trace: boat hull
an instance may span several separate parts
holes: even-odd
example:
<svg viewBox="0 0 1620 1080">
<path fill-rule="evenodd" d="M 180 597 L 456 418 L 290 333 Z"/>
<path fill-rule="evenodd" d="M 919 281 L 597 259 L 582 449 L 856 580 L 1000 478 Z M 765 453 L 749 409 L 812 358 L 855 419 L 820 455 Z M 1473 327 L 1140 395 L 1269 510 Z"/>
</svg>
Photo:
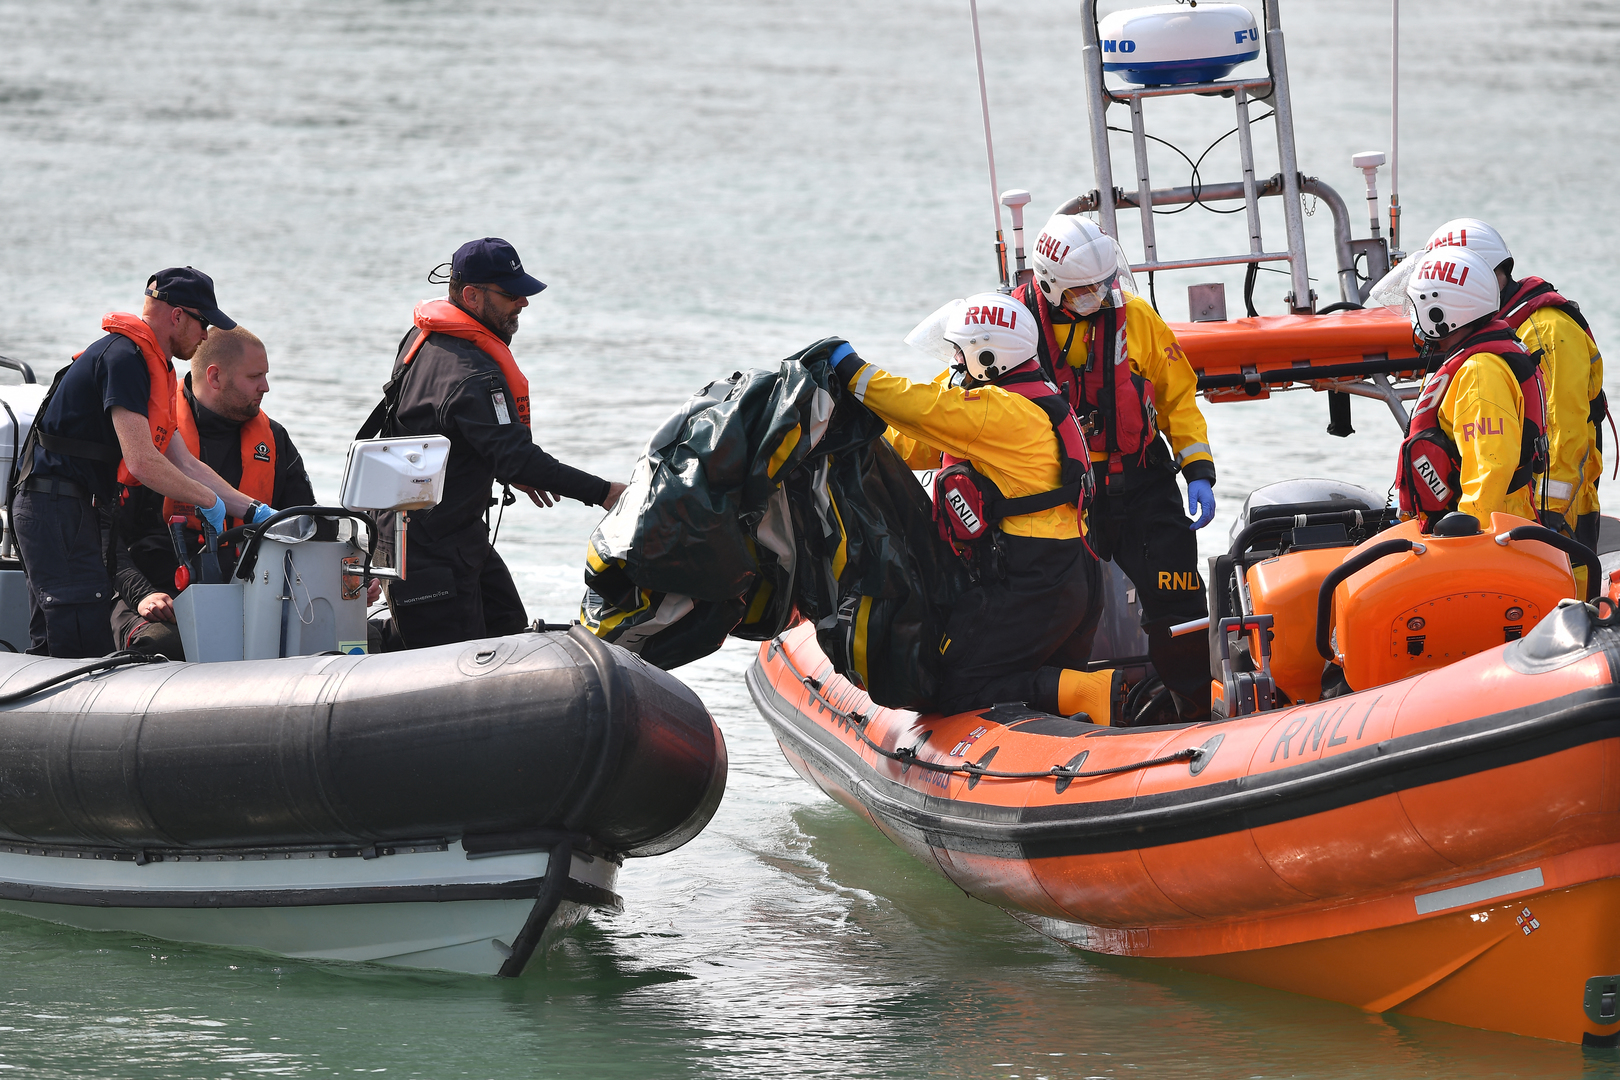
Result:
<svg viewBox="0 0 1620 1080">
<path fill-rule="evenodd" d="M 1612 932 L 1620 896 L 1620 697 L 1614 686 L 1615 630 L 1604 629 L 1529 672 L 1524 649 L 1494 651 L 1387 687 L 1310 706 L 1198 725 L 1119 732 L 1004 706 L 951 718 L 880 709 L 833 671 L 807 630 L 799 627 L 763 648 L 749 675 L 750 691 L 795 770 L 968 893 L 1079 950 L 1145 958 L 1357 1005 L 1565 1041 L 1612 1044 L 1620 1033 L 1619 988 L 1588 1003 L 1588 982 L 1620 976 L 1620 938 Z M 1000 778 L 926 769 L 923 764 L 1037 773 L 1055 765 L 1117 772 L 1082 778 Z M 1204 747 L 1193 761 L 1175 754 Z"/>
<path fill-rule="evenodd" d="M 0 910 L 88 930 L 130 932 L 168 940 L 250 949 L 294 958 L 350 961 L 486 975 L 498 974 L 513 954 L 513 945 L 541 901 L 551 855 L 544 851 L 473 859 L 456 843 L 365 858 L 335 858 L 325 851 L 206 855 L 138 865 L 128 861 L 0 851 Z M 560 899 L 546 915 L 537 951 L 542 951 L 594 909 L 623 909 L 615 890 L 617 862 L 574 852 Z"/>
<path fill-rule="evenodd" d="M 575 627 L 566 633 L 524 634 L 379 656 L 324 655 L 216 664 L 154 663 L 89 673 L 80 662 L 0 654 L 0 847 L 0 909 L 76 926 L 262 950 L 287 955 L 514 976 L 535 952 L 594 908 L 619 908 L 613 885 L 622 859 L 663 854 L 695 836 L 713 816 L 724 793 L 727 761 L 723 737 L 699 698 L 673 677 Z"/>
</svg>

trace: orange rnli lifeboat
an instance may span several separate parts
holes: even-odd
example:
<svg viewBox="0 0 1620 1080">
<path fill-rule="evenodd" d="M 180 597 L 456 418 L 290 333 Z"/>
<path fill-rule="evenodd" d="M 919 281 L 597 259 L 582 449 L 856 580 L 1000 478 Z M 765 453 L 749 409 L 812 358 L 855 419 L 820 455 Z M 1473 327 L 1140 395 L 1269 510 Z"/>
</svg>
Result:
<svg viewBox="0 0 1620 1080">
<path fill-rule="evenodd" d="M 1620 628 L 1614 600 L 1576 601 L 1567 541 L 1522 519 L 1497 514 L 1485 526 L 1456 514 L 1425 536 L 1411 523 L 1382 530 L 1375 510 L 1297 508 L 1244 524 L 1229 555 L 1211 561 L 1218 719 L 1193 725 L 1117 729 L 1008 704 L 952 717 L 881 708 L 833 669 L 806 623 L 765 644 L 747 676 L 751 694 L 795 770 L 961 888 L 1055 940 L 1089 952 L 1143 958 L 1355 1005 L 1550 1039 L 1613 1046 L 1620 1040 Z"/>
</svg>

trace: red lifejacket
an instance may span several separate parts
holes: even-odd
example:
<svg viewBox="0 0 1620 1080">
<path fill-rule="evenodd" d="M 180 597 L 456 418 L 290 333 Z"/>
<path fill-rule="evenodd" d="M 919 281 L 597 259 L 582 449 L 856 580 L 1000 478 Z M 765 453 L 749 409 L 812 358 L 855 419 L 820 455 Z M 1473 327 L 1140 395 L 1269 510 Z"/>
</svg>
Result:
<svg viewBox="0 0 1620 1080">
<path fill-rule="evenodd" d="M 268 506 L 273 500 L 275 477 L 276 443 L 268 418 L 262 410 L 251 419 L 242 424 L 240 430 L 240 451 L 242 475 L 236 486 L 240 492 Z M 201 460 L 201 446 L 194 413 L 182 387 L 177 387 L 174 408 L 177 432 L 195 457 Z M 188 528 L 195 532 L 202 532 L 195 506 L 180 503 L 166 497 L 163 504 L 163 519 L 168 522 L 177 514 L 186 515 Z M 240 519 L 228 518 L 226 525 L 227 529 L 243 523 Z"/>
<path fill-rule="evenodd" d="M 1509 284 L 1514 291 L 1505 299 L 1498 316 L 1515 330 L 1519 330 L 1532 313 L 1544 307 L 1556 306 L 1577 323 L 1587 335 L 1595 351 L 1597 347 L 1591 327 L 1577 303 L 1561 296 L 1551 284 L 1542 279 L 1531 276 Z M 1589 423 L 1600 425 L 1609 412 L 1606 394 L 1601 388 L 1589 404 Z"/>
<path fill-rule="evenodd" d="M 1045 377 L 1037 361 L 1032 360 L 997 380 L 994 385 L 1032 401 L 1045 412 L 1057 437 L 1061 459 L 1060 486 L 1049 491 L 1018 497 L 1006 497 L 990 479 L 972 467 L 967 460 L 942 453 L 942 467 L 934 479 L 934 516 L 942 538 L 963 556 L 1005 518 L 1047 510 L 1058 506 L 1073 505 L 1079 518 L 1089 485 L 1090 459 L 1079 425 L 1065 395 Z"/>
<path fill-rule="evenodd" d="M 1547 306 L 1557 306 L 1581 326 L 1595 347 L 1596 343 L 1590 326 L 1577 304 L 1561 296 L 1551 284 L 1542 279 L 1533 276 L 1511 283 L 1513 293 L 1504 300 L 1498 317 L 1512 328 L 1517 331 L 1533 312 Z"/>
<path fill-rule="evenodd" d="M 1545 392 L 1539 365 L 1523 348 L 1511 326 L 1495 318 L 1464 341 L 1454 354 L 1426 378 L 1400 450 L 1397 481 L 1401 511 L 1411 514 L 1423 513 L 1430 523 L 1457 507 L 1461 491 L 1461 457 L 1455 442 L 1440 428 L 1439 413 L 1445 394 L 1458 369 L 1473 355 L 1490 352 L 1503 358 L 1519 384 L 1524 402 L 1519 464 L 1509 480 L 1508 491 L 1516 491 L 1546 467 Z"/>
<path fill-rule="evenodd" d="M 400 361 L 401 368 L 410 364 L 431 333 L 441 333 L 469 341 L 496 361 L 513 395 L 516 417 L 525 426 L 530 426 L 530 390 L 528 381 L 517 365 L 508 346 L 483 324 L 447 300 L 431 300 L 418 303 L 413 312 L 413 321 L 421 331 Z"/>
<path fill-rule="evenodd" d="M 122 311 L 105 314 L 101 324 L 102 329 L 125 337 L 137 345 L 147 365 L 150 381 L 147 417 L 153 445 L 161 453 L 165 452 L 175 429 L 173 402 L 177 384 L 175 372 L 150 327 L 137 316 Z M 139 482 L 129 470 L 125 462 L 120 459 L 117 472 L 117 483 L 126 486 L 139 486 Z"/>
<path fill-rule="evenodd" d="M 1153 383 L 1132 370 L 1128 357 L 1126 321 L 1123 307 L 1105 307 L 1089 318 L 1087 363 L 1081 368 L 1070 367 L 1066 357 L 1081 329 L 1077 322 L 1061 352 L 1058 346 L 1050 307 L 1034 284 L 1025 284 L 1011 294 L 1035 314 L 1041 327 L 1040 345 L 1046 373 L 1066 395 L 1075 416 L 1087 422 L 1087 443 L 1093 452 L 1108 455 L 1109 473 L 1121 472 L 1125 456 L 1140 456 L 1158 435 Z"/>
</svg>

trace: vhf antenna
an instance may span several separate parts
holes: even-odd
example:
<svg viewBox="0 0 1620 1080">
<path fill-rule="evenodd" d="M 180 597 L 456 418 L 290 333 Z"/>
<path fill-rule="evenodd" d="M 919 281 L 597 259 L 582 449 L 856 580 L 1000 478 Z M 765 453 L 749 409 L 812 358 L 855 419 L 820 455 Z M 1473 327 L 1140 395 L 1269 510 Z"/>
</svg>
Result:
<svg viewBox="0 0 1620 1080">
<path fill-rule="evenodd" d="M 975 50 L 992 199 L 992 208 L 995 221 L 995 246 L 998 269 L 1002 290 L 1010 290 L 1006 245 L 1002 226 L 1001 207 L 997 183 L 981 42 L 976 0 L 969 0 L 972 20 Z"/>
</svg>

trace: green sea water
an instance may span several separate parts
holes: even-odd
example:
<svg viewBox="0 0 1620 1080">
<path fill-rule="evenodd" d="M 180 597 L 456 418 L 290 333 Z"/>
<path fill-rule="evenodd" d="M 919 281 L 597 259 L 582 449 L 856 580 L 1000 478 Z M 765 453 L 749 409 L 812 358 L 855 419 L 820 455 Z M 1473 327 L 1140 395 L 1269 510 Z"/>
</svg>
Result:
<svg viewBox="0 0 1620 1080">
<path fill-rule="evenodd" d="M 321 496 L 331 498 L 349 435 L 371 407 L 429 270 L 468 237 L 504 235 L 549 288 L 525 315 L 513 348 L 533 383 L 537 437 L 555 455 L 605 475 L 624 476 L 653 426 L 702 383 L 837 333 L 880 364 L 924 378 L 933 372 L 899 340 L 943 300 L 992 286 L 990 202 L 966 2 L 475 2 L 292 0 L 0 3 L 0 351 L 48 372 L 96 337 L 100 313 L 134 305 L 147 273 L 188 262 L 214 275 L 222 307 L 268 342 L 272 366 L 267 410 L 292 431 Z M 415 1076 L 426 1077 L 1569 1077 L 1620 1073 L 1620 1055 L 1388 1016 L 1137 962 L 1079 956 L 963 895 L 791 773 L 741 685 L 752 649 L 739 642 L 682 671 L 724 728 L 732 758 L 728 795 L 709 830 L 678 852 L 624 867 L 624 914 L 595 916 L 515 982 L 303 962 L 0 917 L 0 1074 L 39 1077 Z M 1617 203 L 1620 15 L 1611 3 L 1432 0 L 1403 9 L 1400 188 L 1410 248 L 1450 216 L 1478 215 L 1501 227 L 1520 262 L 1583 302 L 1601 342 L 1620 340 Z M 1078 7 L 1069 1 L 980 3 L 1000 186 L 1030 188 L 1032 224 L 1093 182 L 1080 92 Z M 1344 0 L 1284 0 L 1302 169 L 1334 185 L 1362 218 L 1353 152 L 1388 148 L 1389 6 Z M 1293 475 L 1330 475 L 1386 488 L 1398 433 L 1382 409 L 1356 402 L 1356 437 L 1329 440 L 1323 400 L 1295 393 L 1259 403 L 1207 406 L 1222 509 L 1201 542 L 1213 551 L 1251 488 Z M 565 621 L 576 611 L 589 509 L 510 509 L 499 539 L 534 615 Z M 1167 258 L 1244 249 L 1242 221 L 1193 210 L 1157 226 Z M 1149 125 L 1195 156 L 1231 125 L 1229 103 L 1155 106 Z M 1224 279 L 1235 312 L 1239 275 L 1161 275 L 1155 290 L 1167 318 L 1186 318 L 1185 284 Z M 1308 219 L 1317 291 L 1334 300 L 1325 206 Z M 1187 183 L 1185 164 L 1156 146 L 1155 184 Z M 1206 162 L 1204 180 L 1236 179 L 1230 138 Z M 1262 275 L 1260 310 L 1280 312 L 1285 279 Z M 1280 244 L 1280 218 L 1268 207 L 1267 236 Z"/>
</svg>

